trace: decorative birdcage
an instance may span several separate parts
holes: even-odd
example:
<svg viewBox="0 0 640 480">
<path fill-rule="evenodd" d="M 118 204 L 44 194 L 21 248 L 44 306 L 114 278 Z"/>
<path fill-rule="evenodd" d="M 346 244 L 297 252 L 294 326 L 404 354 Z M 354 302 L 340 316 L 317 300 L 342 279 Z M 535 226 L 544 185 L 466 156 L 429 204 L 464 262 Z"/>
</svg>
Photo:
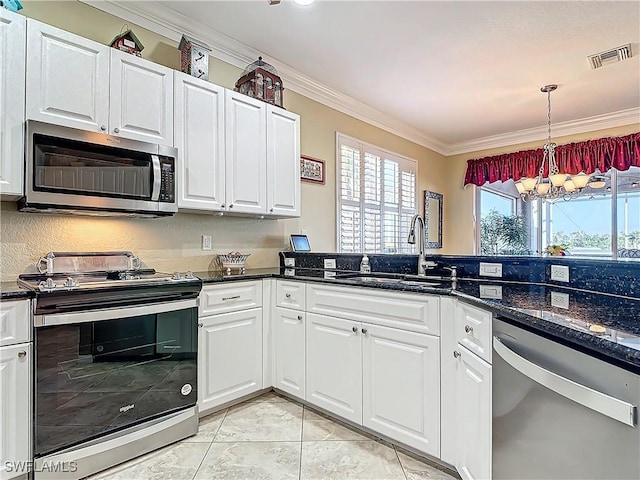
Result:
<svg viewBox="0 0 640 480">
<path fill-rule="evenodd" d="M 252 63 L 245 68 L 241 77 L 236 83 L 236 91 L 249 96 L 283 108 L 283 92 L 284 88 L 281 78 L 278 76 L 277 71 L 273 66 L 265 62 L 259 56 L 258 60 Z"/>
</svg>

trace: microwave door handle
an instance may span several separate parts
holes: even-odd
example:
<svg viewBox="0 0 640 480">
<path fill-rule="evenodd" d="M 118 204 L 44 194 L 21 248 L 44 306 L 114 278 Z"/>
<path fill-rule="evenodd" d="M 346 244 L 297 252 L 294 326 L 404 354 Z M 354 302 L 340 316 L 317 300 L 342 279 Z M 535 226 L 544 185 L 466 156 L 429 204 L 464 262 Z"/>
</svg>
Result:
<svg viewBox="0 0 640 480">
<path fill-rule="evenodd" d="M 634 427 L 636 418 L 636 406 L 583 385 L 561 376 L 534 363 L 517 354 L 503 343 L 500 338 L 493 336 L 493 350 L 508 364 L 530 379 L 566 398 L 629 426 Z"/>
<path fill-rule="evenodd" d="M 153 170 L 153 183 L 151 197 L 151 201 L 158 201 L 160 193 L 161 185 L 161 168 L 160 159 L 158 155 L 151 155 Z"/>
</svg>

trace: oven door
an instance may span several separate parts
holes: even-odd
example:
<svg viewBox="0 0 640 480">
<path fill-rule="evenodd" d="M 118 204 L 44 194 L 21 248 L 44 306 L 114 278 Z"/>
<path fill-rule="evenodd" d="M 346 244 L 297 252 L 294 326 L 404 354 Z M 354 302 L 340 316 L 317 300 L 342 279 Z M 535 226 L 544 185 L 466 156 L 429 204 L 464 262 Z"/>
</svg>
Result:
<svg viewBox="0 0 640 480">
<path fill-rule="evenodd" d="M 34 454 L 36 458 L 164 415 L 194 406 L 197 399 L 197 307 L 195 298 L 171 302 L 102 310 L 35 316 L 35 345 L 36 355 L 35 378 L 35 443 Z"/>
<path fill-rule="evenodd" d="M 175 213 L 175 149 L 158 145 L 33 121 L 29 121 L 27 129 L 27 168 L 24 210 L 51 209 L 75 209 L 91 211 L 118 211 L 136 213 L 148 213 L 158 215 Z"/>
</svg>

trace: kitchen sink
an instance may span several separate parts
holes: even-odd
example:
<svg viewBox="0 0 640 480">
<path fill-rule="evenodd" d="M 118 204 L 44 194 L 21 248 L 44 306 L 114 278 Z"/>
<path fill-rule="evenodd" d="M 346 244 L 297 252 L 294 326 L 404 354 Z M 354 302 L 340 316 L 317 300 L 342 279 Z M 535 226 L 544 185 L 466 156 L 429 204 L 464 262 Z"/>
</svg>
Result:
<svg viewBox="0 0 640 480">
<path fill-rule="evenodd" d="M 445 287 L 450 285 L 450 281 L 443 281 L 439 279 L 432 279 L 428 277 L 408 276 L 379 276 L 367 274 L 353 274 L 355 275 L 339 277 L 344 279 L 353 280 L 360 282 L 373 284 L 378 283 L 384 283 L 410 286 L 433 287 Z"/>
</svg>

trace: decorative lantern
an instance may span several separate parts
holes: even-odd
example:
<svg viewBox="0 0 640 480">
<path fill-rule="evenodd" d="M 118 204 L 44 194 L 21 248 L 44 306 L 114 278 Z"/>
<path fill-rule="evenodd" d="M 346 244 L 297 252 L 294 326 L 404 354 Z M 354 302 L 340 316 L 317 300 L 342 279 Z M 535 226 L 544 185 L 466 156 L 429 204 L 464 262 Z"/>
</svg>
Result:
<svg viewBox="0 0 640 480">
<path fill-rule="evenodd" d="M 265 62 L 259 56 L 258 60 L 252 63 L 246 67 L 241 78 L 235 83 L 236 91 L 249 96 L 280 107 L 283 107 L 283 93 L 284 87 L 281 79 L 278 75 L 276 69 L 271 65 Z"/>
<path fill-rule="evenodd" d="M 181 52 L 181 71 L 197 78 L 208 80 L 208 63 L 211 50 L 208 45 L 204 43 L 183 35 L 179 44 L 178 48 Z"/>
<path fill-rule="evenodd" d="M 142 57 L 141 53 L 144 47 L 132 30 L 129 29 L 124 32 L 118 35 L 109 43 L 111 47 L 139 57 Z"/>
</svg>

